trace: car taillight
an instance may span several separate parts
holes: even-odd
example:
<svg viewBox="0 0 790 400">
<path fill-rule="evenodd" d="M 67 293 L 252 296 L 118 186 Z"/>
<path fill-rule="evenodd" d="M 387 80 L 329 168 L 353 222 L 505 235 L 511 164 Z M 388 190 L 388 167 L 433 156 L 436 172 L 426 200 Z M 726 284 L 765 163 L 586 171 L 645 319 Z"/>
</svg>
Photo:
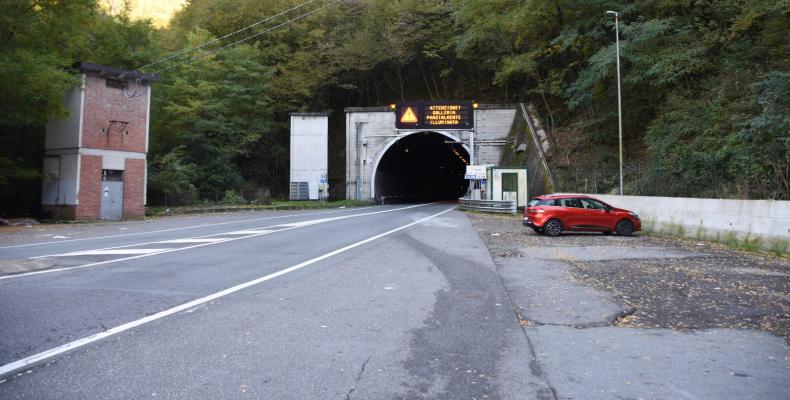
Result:
<svg viewBox="0 0 790 400">
<path fill-rule="evenodd" d="M 547 211 L 543 209 L 538 209 L 536 210 L 535 211 L 535 212 L 540 213 L 544 213 Z"/>
</svg>

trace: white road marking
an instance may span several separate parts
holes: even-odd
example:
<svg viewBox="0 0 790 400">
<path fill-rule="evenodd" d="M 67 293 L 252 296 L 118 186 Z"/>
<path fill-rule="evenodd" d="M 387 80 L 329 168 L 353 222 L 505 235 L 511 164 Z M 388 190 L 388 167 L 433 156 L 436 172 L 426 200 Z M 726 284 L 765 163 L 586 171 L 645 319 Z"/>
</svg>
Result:
<svg viewBox="0 0 790 400">
<path fill-rule="evenodd" d="M 272 231 L 259 228 L 262 232 L 245 236 L 241 236 L 229 238 L 216 238 L 221 240 L 177 248 L 150 254 L 145 254 L 91 263 L 82 265 L 49 269 L 30 272 L 12 275 L 0 276 L 0 280 L 10 279 L 56 272 L 60 272 L 91 267 L 157 255 L 173 252 L 187 250 L 200 247 L 232 241 L 260 236 L 275 232 L 280 232 L 298 228 L 313 224 L 311 223 L 292 226 Z M 398 211 L 429 205 L 434 203 L 427 203 L 380 211 L 347 215 L 341 217 L 327 218 L 311 221 L 318 221 L 325 222 L 337 220 Z M 107 250 L 125 248 L 150 244 L 158 242 L 150 242 L 98 249 L 95 250 Z M 29 259 L 35 259 L 61 256 L 64 254 L 55 254 L 43 256 L 31 257 Z M 205 236 L 217 236 L 227 234 L 225 233 L 219 233 Z M 274 225 L 277 226 L 286 226 L 284 225 Z"/>
<path fill-rule="evenodd" d="M 0 376 L 4 375 L 29 366 L 35 363 L 64 353 L 69 351 L 137 327 L 142 325 L 189 309 L 250 287 L 300 269 L 349 250 L 439 216 L 456 208 L 452 207 L 448 209 L 399 227 L 341 248 L 273 273 L 188 302 L 143 318 L 120 325 L 99 333 L 94 334 L 13 362 L 0 366 Z"/>
<path fill-rule="evenodd" d="M 237 231 L 225 233 L 227 235 L 245 235 L 263 233 L 274 232 L 274 230 L 259 229 L 257 230 L 247 230 Z"/>
<path fill-rule="evenodd" d="M 55 244 L 79 241 L 120 237 L 143 235 L 155 233 L 169 232 L 173 231 L 198 228 L 234 224 L 257 221 L 302 216 L 328 214 L 339 213 L 378 207 L 380 206 L 374 206 L 372 207 L 365 207 L 342 209 L 330 211 L 314 212 L 266 217 L 235 221 L 224 222 L 212 224 L 204 224 L 182 227 L 150 231 L 132 233 L 109 235 L 97 237 L 80 238 L 74 239 L 53 241 L 27 244 L 4 246 L 0 246 L 0 249 L 4 249 Z M 52 238 L 68 238 L 64 236 L 55 236 Z"/>
<path fill-rule="evenodd" d="M 165 251 L 172 250 L 172 248 L 140 248 L 136 249 L 118 249 L 98 250 L 76 251 L 78 252 L 65 253 L 57 256 L 73 256 L 96 255 L 122 255 L 145 254 L 150 254 Z"/>
<path fill-rule="evenodd" d="M 219 241 L 226 239 L 227 238 L 188 238 L 184 239 L 175 239 L 155 242 L 155 243 L 168 244 L 193 243 L 211 243 Z"/>
</svg>

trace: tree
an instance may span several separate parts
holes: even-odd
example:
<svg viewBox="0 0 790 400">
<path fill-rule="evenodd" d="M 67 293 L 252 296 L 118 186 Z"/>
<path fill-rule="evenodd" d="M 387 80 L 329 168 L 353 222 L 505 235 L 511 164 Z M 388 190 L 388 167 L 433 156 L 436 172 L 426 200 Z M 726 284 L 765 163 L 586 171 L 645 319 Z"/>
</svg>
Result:
<svg viewBox="0 0 790 400">
<path fill-rule="evenodd" d="M 154 112 L 152 125 L 153 161 L 162 167 L 183 165 L 194 165 L 194 174 L 183 178 L 193 177 L 191 183 L 201 192 L 222 192 L 240 187 L 245 181 L 237 163 L 250 153 L 250 149 L 270 131 L 272 118 L 269 80 L 273 72 L 258 61 L 259 53 L 255 46 L 243 44 L 210 56 L 198 62 L 188 63 L 168 72 L 154 92 Z M 189 48 L 212 39 L 204 30 L 197 30 L 190 35 L 185 48 Z M 176 158 L 180 163 L 173 163 Z"/>
</svg>

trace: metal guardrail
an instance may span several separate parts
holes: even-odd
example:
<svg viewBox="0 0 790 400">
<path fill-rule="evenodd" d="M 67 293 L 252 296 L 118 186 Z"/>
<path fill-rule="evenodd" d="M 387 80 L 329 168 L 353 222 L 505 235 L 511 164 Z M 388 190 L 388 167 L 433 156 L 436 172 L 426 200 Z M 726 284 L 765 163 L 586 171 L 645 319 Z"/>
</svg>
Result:
<svg viewBox="0 0 790 400">
<path fill-rule="evenodd" d="M 516 205 L 515 201 L 484 200 L 476 200 L 465 198 L 459 198 L 461 210 L 469 210 L 486 212 L 509 213 L 516 214 Z"/>
</svg>

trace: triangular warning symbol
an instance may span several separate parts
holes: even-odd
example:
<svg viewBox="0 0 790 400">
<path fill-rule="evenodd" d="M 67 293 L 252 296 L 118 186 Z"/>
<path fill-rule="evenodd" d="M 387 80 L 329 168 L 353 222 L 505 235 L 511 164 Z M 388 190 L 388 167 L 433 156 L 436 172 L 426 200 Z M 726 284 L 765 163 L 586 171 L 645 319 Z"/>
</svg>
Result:
<svg viewBox="0 0 790 400">
<path fill-rule="evenodd" d="M 407 107 L 400 120 L 401 123 L 417 123 L 418 121 L 416 114 L 414 112 L 411 107 Z"/>
</svg>

